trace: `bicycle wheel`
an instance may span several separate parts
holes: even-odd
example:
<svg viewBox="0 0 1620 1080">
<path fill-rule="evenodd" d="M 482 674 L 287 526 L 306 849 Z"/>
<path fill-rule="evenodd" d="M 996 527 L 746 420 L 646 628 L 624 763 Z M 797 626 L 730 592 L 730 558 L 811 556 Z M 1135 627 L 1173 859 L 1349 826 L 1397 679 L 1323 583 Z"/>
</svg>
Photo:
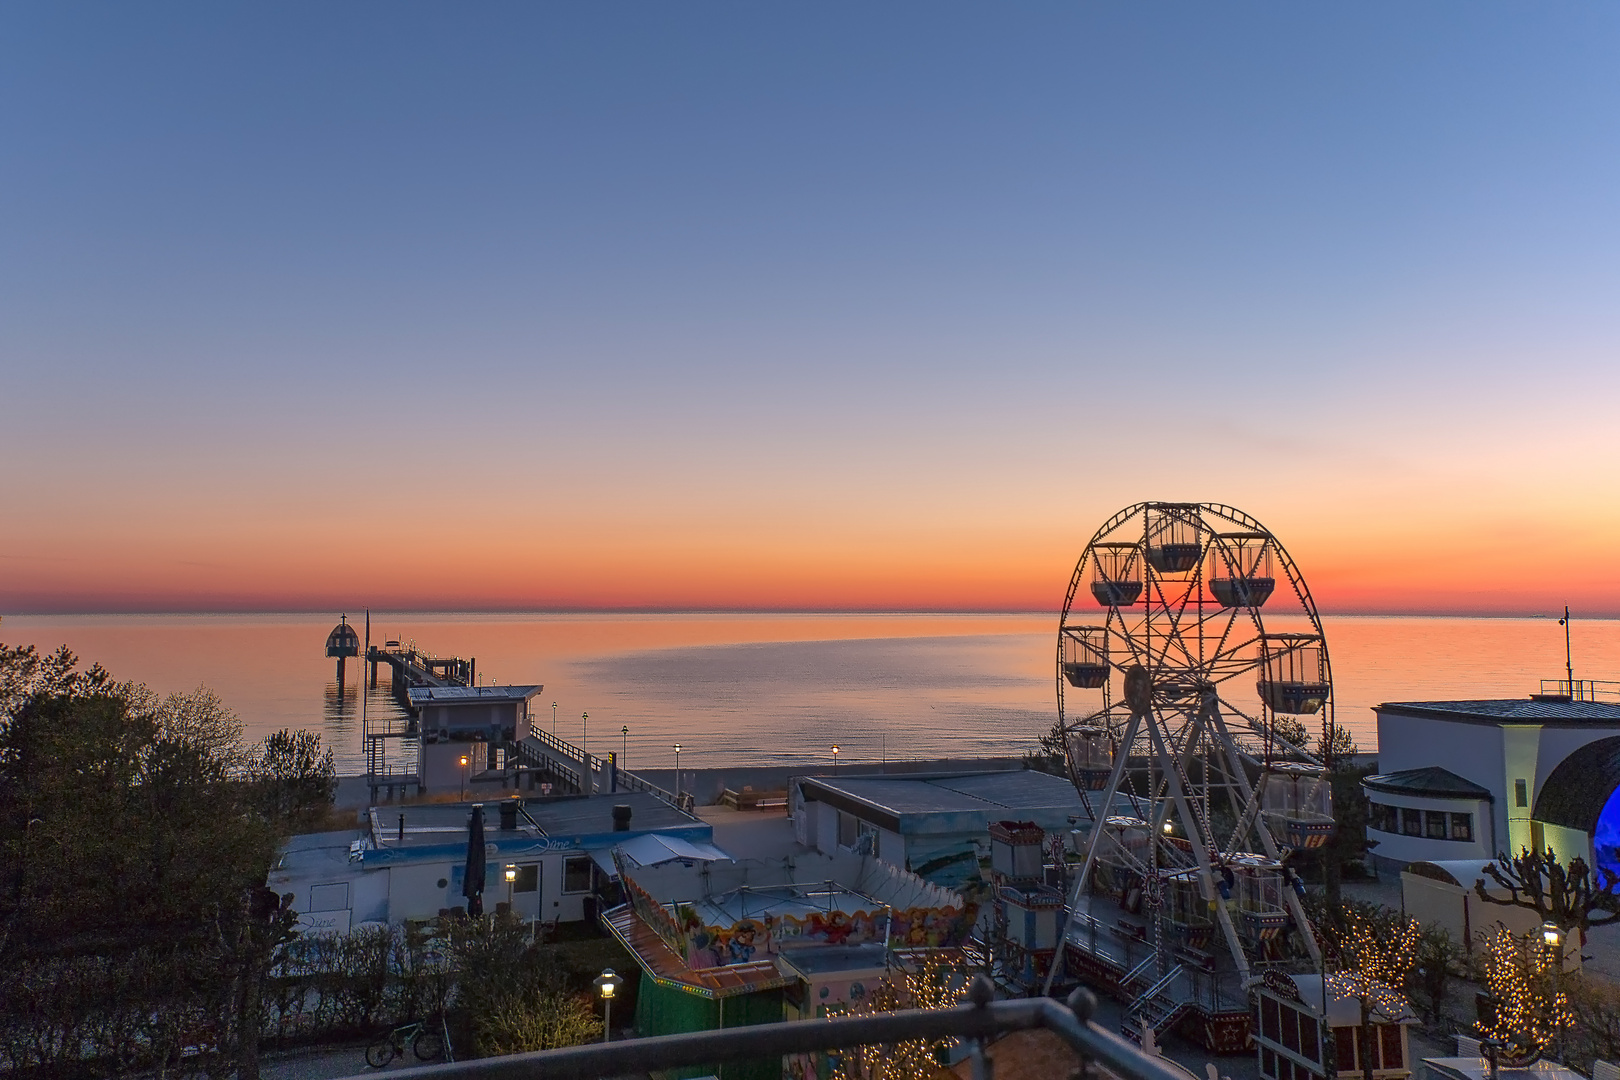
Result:
<svg viewBox="0 0 1620 1080">
<path fill-rule="evenodd" d="M 369 1046 L 365 1053 L 365 1058 L 368 1065 L 373 1068 L 381 1069 L 393 1060 L 397 1052 L 391 1037 L 386 1037 Z"/>
<path fill-rule="evenodd" d="M 443 1054 L 444 1046 L 442 1034 L 437 1030 L 431 1027 L 424 1027 L 415 1037 L 412 1042 L 412 1050 L 418 1060 L 429 1061 L 440 1058 Z"/>
</svg>

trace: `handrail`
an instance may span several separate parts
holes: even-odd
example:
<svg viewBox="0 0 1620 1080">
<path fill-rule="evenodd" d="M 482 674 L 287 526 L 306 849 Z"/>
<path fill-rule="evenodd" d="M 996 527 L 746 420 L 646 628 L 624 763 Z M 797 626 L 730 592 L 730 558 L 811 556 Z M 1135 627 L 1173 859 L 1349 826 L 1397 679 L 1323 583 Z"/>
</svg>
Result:
<svg viewBox="0 0 1620 1080">
<path fill-rule="evenodd" d="M 573 760 L 578 761 L 593 775 L 605 768 L 606 762 L 589 754 L 543 729 L 531 726 L 530 735 L 546 747 Z M 619 766 L 616 770 L 618 783 L 625 788 L 650 794 L 672 805 L 678 805 L 677 797 L 666 790 Z M 579 786 L 580 777 L 574 774 L 575 786 Z"/>
<path fill-rule="evenodd" d="M 1132 1007 L 1132 1011 L 1156 997 L 1170 987 L 1183 971 L 1182 965 L 1177 965 L 1147 989 L 1137 996 L 1137 1001 Z"/>
<path fill-rule="evenodd" d="M 721 1062 L 919 1039 L 984 1039 L 1007 1032 L 1043 1028 L 1057 1035 L 1083 1058 L 1095 1058 L 1123 1080 L 1187 1080 L 1183 1071 L 1090 1021 L 1097 1002 L 1088 990 L 1077 990 L 1065 1004 L 1049 998 L 992 1001 L 993 985 L 981 974 L 969 988 L 970 1003 L 939 1010 L 906 1010 L 870 1016 L 775 1022 L 734 1028 L 637 1039 L 397 1070 L 399 1080 L 585 1080 Z"/>
<path fill-rule="evenodd" d="M 1620 702 L 1620 681 L 1581 679 L 1571 681 L 1567 679 L 1542 679 L 1541 684 L 1541 695 L 1567 695 L 1572 701 L 1595 702 Z"/>
<path fill-rule="evenodd" d="M 1120 987 L 1126 987 L 1144 974 L 1146 970 L 1155 965 L 1158 959 L 1155 954 L 1150 953 L 1147 957 L 1120 979 Z"/>
</svg>

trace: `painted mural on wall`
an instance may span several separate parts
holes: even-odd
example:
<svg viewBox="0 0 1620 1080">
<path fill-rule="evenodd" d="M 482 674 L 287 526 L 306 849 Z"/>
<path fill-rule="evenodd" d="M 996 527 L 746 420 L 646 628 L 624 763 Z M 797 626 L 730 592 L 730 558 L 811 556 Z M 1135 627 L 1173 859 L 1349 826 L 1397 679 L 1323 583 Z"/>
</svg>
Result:
<svg viewBox="0 0 1620 1080">
<path fill-rule="evenodd" d="M 963 944 L 972 928 L 976 910 L 957 907 L 912 908 L 891 913 L 887 908 L 873 911 L 814 913 L 805 918 L 767 915 L 757 919 L 743 919 L 729 926 L 705 925 L 690 906 L 678 905 L 674 916 L 683 938 L 687 965 L 693 968 L 715 967 L 764 959 L 781 950 L 812 944 L 855 945 L 886 942 L 894 947 L 957 947 Z"/>
<path fill-rule="evenodd" d="M 896 948 L 923 947 L 959 947 L 969 938 L 977 913 L 977 904 L 967 903 L 895 910 L 815 912 L 804 918 L 770 915 L 740 920 L 728 926 L 707 925 L 691 905 L 677 904 L 673 911 L 650 895 L 621 864 L 619 876 L 636 914 L 693 970 L 766 960 L 782 949 L 814 944 L 852 945 L 885 942 Z"/>
</svg>

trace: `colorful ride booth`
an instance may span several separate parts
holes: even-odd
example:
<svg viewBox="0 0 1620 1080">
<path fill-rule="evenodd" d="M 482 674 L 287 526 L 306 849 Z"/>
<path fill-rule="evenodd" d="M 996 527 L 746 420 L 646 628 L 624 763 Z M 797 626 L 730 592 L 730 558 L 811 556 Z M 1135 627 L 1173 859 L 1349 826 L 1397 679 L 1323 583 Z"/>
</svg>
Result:
<svg viewBox="0 0 1620 1080">
<path fill-rule="evenodd" d="M 642 1037 L 709 1030 L 859 1011 L 899 988 L 903 997 L 915 990 L 919 976 L 956 978 L 967 967 L 963 952 L 977 915 L 976 907 L 955 893 L 868 855 L 807 853 L 788 859 L 639 867 L 620 857 L 617 870 L 628 903 L 603 914 L 602 923 L 635 959 L 641 970 L 635 1024 Z M 833 1064 L 825 1053 L 653 1073 L 668 1080 L 715 1074 L 722 1080 L 770 1080 L 830 1076 Z"/>
</svg>

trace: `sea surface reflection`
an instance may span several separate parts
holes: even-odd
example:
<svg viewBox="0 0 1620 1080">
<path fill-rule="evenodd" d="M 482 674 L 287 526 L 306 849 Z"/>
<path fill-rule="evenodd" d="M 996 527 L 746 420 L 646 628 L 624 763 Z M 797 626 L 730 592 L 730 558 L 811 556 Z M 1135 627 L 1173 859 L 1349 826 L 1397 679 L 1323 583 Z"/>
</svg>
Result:
<svg viewBox="0 0 1620 1080">
<path fill-rule="evenodd" d="M 541 722 L 572 742 L 585 737 L 594 753 L 623 749 L 628 766 L 669 767 L 674 743 L 681 742 L 683 766 L 826 762 L 835 743 L 842 762 L 956 755 L 1016 755 L 1032 748 L 1054 718 L 1055 615 L 560 614 L 372 614 L 372 642 L 398 638 L 437 654 L 475 657 L 485 682 L 542 683 Z M 207 684 L 238 712 L 253 739 L 287 726 L 319 729 L 345 773 L 362 771 L 361 696 L 365 679 L 359 661 L 350 661 L 342 691 L 322 647 L 336 616 L 289 615 L 8 616 L 0 624 L 0 641 L 52 648 L 65 642 L 85 660 L 164 692 Z M 1377 742 L 1372 705 L 1382 701 L 1521 696 L 1564 674 L 1563 636 L 1555 620 L 1340 616 L 1326 619 L 1340 721 L 1366 750 Z M 1574 623 L 1576 675 L 1588 678 L 1620 678 L 1620 621 Z M 385 668 L 365 704 L 367 713 L 395 713 Z"/>
</svg>

